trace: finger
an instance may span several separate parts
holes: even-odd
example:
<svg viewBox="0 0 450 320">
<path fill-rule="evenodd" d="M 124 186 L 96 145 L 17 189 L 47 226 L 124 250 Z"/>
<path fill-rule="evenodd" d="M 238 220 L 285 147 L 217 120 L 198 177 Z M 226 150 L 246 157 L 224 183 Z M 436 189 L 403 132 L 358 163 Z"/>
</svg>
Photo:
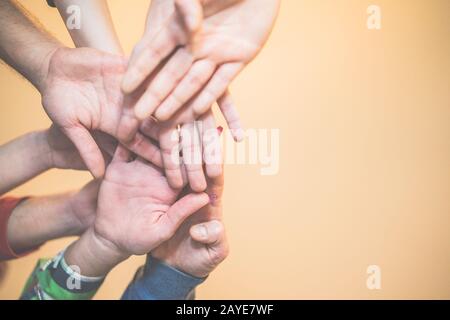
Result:
<svg viewBox="0 0 450 320">
<path fill-rule="evenodd" d="M 225 230 L 223 225 L 220 221 L 216 220 L 212 220 L 210 221 L 195 225 L 190 228 L 190 234 L 193 239 L 194 240 L 201 243 L 211 245 L 219 245 L 225 238 Z"/>
<path fill-rule="evenodd" d="M 103 132 L 96 130 L 91 132 L 94 139 L 104 155 L 106 154 L 110 156 L 111 158 L 114 154 L 115 150 L 117 146 L 117 140 L 112 136 Z"/>
<path fill-rule="evenodd" d="M 206 84 L 213 74 L 215 70 L 215 64 L 206 60 L 201 60 L 194 63 L 189 71 L 173 91 L 156 110 L 155 115 L 156 118 L 161 121 L 166 121 L 180 108 L 186 103 Z"/>
<path fill-rule="evenodd" d="M 148 118 L 142 122 L 140 128 L 140 132 L 142 132 L 145 136 L 149 137 L 157 142 L 159 139 L 160 125 L 152 118 Z"/>
<path fill-rule="evenodd" d="M 139 120 L 135 116 L 134 111 L 130 108 L 124 108 L 123 113 L 120 119 L 118 128 L 117 133 L 117 137 L 120 141 L 125 143 L 129 142 L 133 139 L 137 132 L 139 128 Z"/>
<path fill-rule="evenodd" d="M 208 186 L 206 191 L 210 199 L 210 205 L 215 208 L 220 208 L 222 203 L 222 198 L 224 187 L 224 176 L 223 171 L 222 169 L 222 174 L 219 176 L 212 178 L 208 179 Z M 215 214 L 217 213 L 219 218 L 221 214 L 221 210 L 218 211 L 211 211 L 211 213 Z"/>
<path fill-rule="evenodd" d="M 219 1 L 215 0 L 202 0 L 203 10 L 203 16 L 205 17 L 209 17 L 232 6 L 238 3 L 244 1 L 242 0 L 223 0 Z"/>
<path fill-rule="evenodd" d="M 192 193 L 185 196 L 176 202 L 171 206 L 167 212 L 163 217 L 162 223 L 164 224 L 164 229 L 162 233 L 166 236 L 167 240 L 168 239 L 173 236 L 173 235 L 183 222 L 187 218 L 208 204 L 209 200 L 207 194 L 203 193 L 196 194 Z"/>
<path fill-rule="evenodd" d="M 164 176 L 164 172 L 163 168 L 156 166 L 153 164 L 149 162 L 141 157 L 137 157 L 135 160 L 135 162 L 138 162 L 144 164 L 148 167 L 150 167 L 156 171 L 157 171 L 160 176 Z"/>
<path fill-rule="evenodd" d="M 128 149 L 137 155 L 141 157 L 147 161 L 161 168 L 163 167 L 163 162 L 161 152 L 159 148 L 155 145 L 147 138 L 142 134 L 138 132 L 135 137 L 131 142 L 124 144 Z"/>
<path fill-rule="evenodd" d="M 202 150 L 200 142 L 200 134 L 197 126 L 195 122 L 193 123 L 184 124 L 181 128 L 181 142 L 183 157 L 182 155 L 182 160 L 185 167 L 190 186 L 193 191 L 198 192 L 204 191 L 206 188 L 206 179 L 203 172 L 202 159 Z"/>
<path fill-rule="evenodd" d="M 131 156 L 131 152 L 126 148 L 122 145 L 120 143 L 117 147 L 113 157 L 112 162 L 127 162 L 129 161 Z"/>
<path fill-rule="evenodd" d="M 236 108 L 230 92 L 226 90 L 225 94 L 220 97 L 217 101 L 217 103 L 226 121 L 235 141 L 240 143 L 244 138 L 243 128 L 240 119 L 239 115 Z"/>
<path fill-rule="evenodd" d="M 202 124 L 202 131 L 201 133 L 203 149 L 203 160 L 205 164 L 206 173 L 208 177 L 212 178 L 220 176 L 222 173 L 222 167 L 223 159 L 219 133 L 216 127 L 216 122 L 213 114 L 210 109 L 207 113 L 202 116 L 199 120 Z"/>
<path fill-rule="evenodd" d="M 77 149 L 80 155 L 86 166 L 91 173 L 95 178 L 99 178 L 103 176 L 105 171 L 105 165 L 101 150 L 96 143 L 94 139 L 88 130 L 82 126 L 73 126 L 69 128 L 61 128 L 62 132 L 70 139 Z"/>
<path fill-rule="evenodd" d="M 183 187 L 183 179 L 181 171 L 179 154 L 180 150 L 180 140 L 179 133 L 177 128 L 163 128 L 161 132 L 159 140 L 161 150 L 165 173 L 170 186 L 173 188 L 178 189 Z"/>
<path fill-rule="evenodd" d="M 181 14 L 184 22 L 189 32 L 193 33 L 197 32 L 200 28 L 202 22 L 203 16 L 203 10 L 202 5 L 199 0 L 175 0 L 175 4 L 178 10 Z"/>
<path fill-rule="evenodd" d="M 208 83 L 202 90 L 199 95 L 195 98 L 191 104 L 195 113 L 198 115 L 205 113 L 211 107 L 215 101 L 223 95 L 232 81 L 238 74 L 243 68 L 243 63 L 228 63 L 223 65 L 216 71 L 211 79 Z"/>
<path fill-rule="evenodd" d="M 151 82 L 145 93 L 144 93 L 135 106 L 135 114 L 137 118 L 142 120 L 150 116 L 160 104 L 170 93 L 173 90 L 190 68 L 193 62 L 193 57 L 186 49 L 181 48 L 173 55 L 162 69 Z"/>
<path fill-rule="evenodd" d="M 166 28 L 161 29 L 149 43 L 140 53 L 132 57 L 129 62 L 128 68 L 122 81 L 122 91 L 127 94 L 129 94 L 138 88 L 144 81 L 154 70 L 175 48 L 181 42 L 175 35 L 177 31 L 172 28 Z"/>
<path fill-rule="evenodd" d="M 188 184 L 189 182 L 186 168 L 185 164 L 181 162 L 180 167 L 181 172 L 182 176 L 183 184 L 183 188 L 185 188 Z"/>
</svg>

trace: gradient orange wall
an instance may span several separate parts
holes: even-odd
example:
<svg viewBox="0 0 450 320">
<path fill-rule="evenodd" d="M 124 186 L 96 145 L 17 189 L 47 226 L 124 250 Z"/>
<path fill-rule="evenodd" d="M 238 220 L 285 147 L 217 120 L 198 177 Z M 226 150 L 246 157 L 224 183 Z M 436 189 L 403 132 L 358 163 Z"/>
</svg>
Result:
<svg viewBox="0 0 450 320">
<path fill-rule="evenodd" d="M 249 66 L 232 87 L 244 124 L 250 128 L 280 128 L 280 172 L 274 176 L 260 176 L 258 166 L 226 166 L 225 214 L 232 254 L 198 291 L 198 298 L 306 299 L 311 298 L 450 298 L 450 1 L 446 0 L 327 0 L 283 0 L 280 16 L 269 43 L 257 60 Z M 40 105 L 40 97 L 30 85 L 5 66 L 0 66 L 0 144 L 28 131 L 47 127 L 49 122 Z M 109 0 L 121 41 L 128 53 L 141 35 L 148 1 Z M 0 299 L 16 299 L 38 257 L 55 255 L 73 239 L 65 239 L 46 244 L 39 252 L 9 264 L 7 276 L 0 286 Z M 13 191 L 17 195 L 48 194 L 80 187 L 90 178 L 86 173 L 51 171 Z M 120 265 L 109 276 L 96 298 L 117 299 L 144 258 L 138 256 Z M 24 4 L 63 42 L 70 46 L 70 39 L 57 12 L 47 7 L 44 0 L 22 0 Z M 382 30 L 372 32 L 366 28 L 367 7 L 372 4 L 380 5 L 382 12 Z M 382 290 L 367 290 L 367 265 L 379 265 L 382 272 Z"/>
</svg>

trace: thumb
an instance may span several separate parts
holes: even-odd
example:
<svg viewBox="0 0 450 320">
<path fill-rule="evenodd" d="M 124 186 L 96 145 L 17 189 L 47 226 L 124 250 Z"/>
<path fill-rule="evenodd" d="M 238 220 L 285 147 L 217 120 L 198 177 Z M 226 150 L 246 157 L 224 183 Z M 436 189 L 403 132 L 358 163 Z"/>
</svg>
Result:
<svg viewBox="0 0 450 320">
<path fill-rule="evenodd" d="M 195 225 L 190 228 L 190 234 L 193 239 L 194 240 L 203 244 L 207 244 L 211 245 L 215 244 L 220 245 L 220 244 L 224 238 L 225 234 L 225 230 L 223 225 L 220 221 L 216 220 L 212 220 L 207 222 Z"/>
<path fill-rule="evenodd" d="M 105 169 L 105 165 L 102 153 L 89 131 L 85 128 L 81 126 L 73 126 L 69 128 L 62 128 L 62 130 L 66 136 L 70 139 L 77 149 L 81 157 L 88 169 L 92 174 L 95 178 L 99 178 L 103 176 Z"/>
<path fill-rule="evenodd" d="M 165 216 L 167 225 L 167 237 L 170 238 L 184 221 L 187 218 L 196 212 L 209 203 L 209 196 L 205 193 L 192 193 L 185 196 L 176 202 L 170 207 Z"/>
<path fill-rule="evenodd" d="M 200 0 L 175 0 L 175 4 L 177 9 L 180 13 L 189 32 L 193 33 L 197 32 L 200 28 L 202 23 L 203 17 L 203 8 Z"/>
</svg>

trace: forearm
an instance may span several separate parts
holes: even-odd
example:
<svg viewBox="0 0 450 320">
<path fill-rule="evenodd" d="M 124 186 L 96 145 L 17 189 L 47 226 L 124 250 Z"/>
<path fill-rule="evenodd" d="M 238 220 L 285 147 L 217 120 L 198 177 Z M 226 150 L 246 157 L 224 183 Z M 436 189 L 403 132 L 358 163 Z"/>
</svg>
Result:
<svg viewBox="0 0 450 320">
<path fill-rule="evenodd" d="M 106 276 L 115 266 L 129 257 L 129 255 L 118 250 L 112 243 L 105 239 L 99 237 L 95 232 L 93 228 L 90 228 L 76 241 L 66 250 L 65 259 L 68 265 L 77 267 L 81 275 L 89 277 L 99 277 Z"/>
<path fill-rule="evenodd" d="M 40 26 L 22 6 L 13 0 L 4 0 L 0 2 L 0 58 L 30 81 L 40 92 L 42 88 L 43 80 L 46 76 L 49 61 L 52 54 L 61 44 Z"/>
<path fill-rule="evenodd" d="M 106 0 L 92 0 L 88 1 L 82 0 L 55 0 L 54 2 L 73 40 L 76 47 L 88 47 L 115 54 L 124 54 L 117 36 L 108 6 Z M 67 22 L 72 15 L 72 6 L 80 10 L 81 18 L 81 23 L 80 28 L 72 28 Z"/>
<path fill-rule="evenodd" d="M 44 132 L 33 132 L 24 135 L 0 147 L 0 195 L 5 193 L 45 171 L 49 169 L 51 165 L 51 156 L 46 137 Z"/>
<path fill-rule="evenodd" d="M 25 252 L 42 244 L 47 241 L 67 236 L 80 234 L 83 230 L 81 222 L 77 220 L 76 216 L 72 211 L 71 201 L 73 193 L 67 193 L 58 195 L 32 198 L 25 200 L 16 207 L 9 218 L 7 232 L 9 245 L 14 252 L 18 253 Z"/>
</svg>

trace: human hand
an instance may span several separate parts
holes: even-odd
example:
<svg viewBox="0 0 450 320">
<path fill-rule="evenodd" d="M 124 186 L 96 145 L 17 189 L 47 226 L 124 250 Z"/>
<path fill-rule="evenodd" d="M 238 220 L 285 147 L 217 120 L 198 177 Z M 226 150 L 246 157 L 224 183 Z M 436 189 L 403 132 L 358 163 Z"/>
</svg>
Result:
<svg viewBox="0 0 450 320">
<path fill-rule="evenodd" d="M 53 125 L 44 132 L 46 144 L 47 144 L 49 167 L 52 168 L 64 169 L 83 170 L 87 170 L 87 168 L 74 144 L 66 137 L 56 125 Z M 96 143 L 99 147 L 107 164 L 111 161 L 115 149 L 117 145 L 117 140 L 111 136 L 100 131 L 92 131 L 91 133 Z"/>
<path fill-rule="evenodd" d="M 47 113 L 54 123 L 73 143 L 87 167 L 95 177 L 101 177 L 104 173 L 105 165 L 101 150 L 90 131 L 99 131 L 114 137 L 118 137 L 118 126 L 123 107 L 128 104 L 133 105 L 136 99 L 132 96 L 124 97 L 120 90 L 120 83 L 127 63 L 123 57 L 108 54 L 92 49 L 85 48 L 79 49 L 58 48 L 50 58 L 48 72 L 44 79 L 41 90 L 43 105 Z M 138 132 L 133 139 L 124 145 L 130 150 L 147 160 L 160 166 L 162 162 L 159 150 L 150 140 Z M 61 152 L 61 144 L 66 144 L 60 140 L 54 143 Z M 62 167 L 67 165 L 63 160 Z"/>
<path fill-rule="evenodd" d="M 102 181 L 98 179 L 97 180 L 93 180 L 87 184 L 80 190 L 72 193 L 69 199 L 69 212 L 71 216 L 71 220 L 74 221 L 73 225 L 78 226 L 76 234 L 80 234 L 87 230 L 88 228 L 92 226 L 96 216 L 98 194 L 100 186 Z"/>
<path fill-rule="evenodd" d="M 155 122 L 152 118 L 148 119 L 141 124 L 140 131 L 145 135 L 158 137 L 159 146 L 161 150 L 165 172 L 169 185 L 175 188 L 181 188 L 189 182 L 191 189 L 196 192 L 200 192 L 205 190 L 207 185 L 204 170 L 208 177 L 212 178 L 220 176 L 222 172 L 222 153 L 219 134 L 223 128 L 216 129 L 216 123 L 213 115 L 210 110 L 195 121 L 191 110 L 183 108 L 173 118 L 168 121 L 162 122 Z M 182 124 L 179 131 L 178 124 Z"/>
<path fill-rule="evenodd" d="M 207 204 L 210 198 L 205 194 L 188 194 L 177 201 L 180 190 L 172 189 L 159 169 L 153 165 L 139 158 L 131 161 L 131 153 L 121 145 L 116 150 L 112 161 L 108 167 L 99 191 L 96 216 L 93 225 L 75 242 L 66 251 L 65 258 L 68 263 L 79 267 L 81 274 L 88 276 L 104 276 L 117 264 L 134 254 L 139 255 L 147 253 L 172 237 L 176 230 L 186 218 Z"/>
<path fill-rule="evenodd" d="M 222 219 L 222 203 L 221 199 L 223 191 L 224 176 L 222 176 L 212 179 L 208 179 L 208 185 L 207 192 L 211 200 L 209 204 L 192 215 L 184 222 L 171 239 L 167 241 L 151 252 L 151 255 L 180 270 L 193 276 L 201 278 L 205 277 L 215 269 L 227 256 L 229 251 Z"/>
<path fill-rule="evenodd" d="M 182 21 L 177 14 L 172 1 L 156 2 L 150 9 L 148 26 L 152 26 L 154 31 L 146 32 L 142 40 L 136 47 L 132 55 L 121 87 L 125 93 L 130 93 L 137 89 L 158 67 L 157 74 L 135 106 L 136 117 L 142 120 L 148 117 L 156 110 L 155 115 L 159 120 L 168 120 L 181 106 L 188 103 L 198 116 L 209 109 L 215 101 L 224 95 L 229 84 L 234 78 L 259 52 L 267 39 L 277 15 L 279 0 L 244 0 L 234 4 L 205 18 L 201 28 L 192 38 L 187 35 Z M 158 28 L 152 25 L 152 18 L 160 24 Z M 160 65 L 164 59 L 168 60 L 161 69 Z"/>
<path fill-rule="evenodd" d="M 123 89 L 127 93 L 134 92 L 138 87 L 143 93 L 132 111 L 124 109 L 124 113 L 136 115 L 139 120 L 147 118 L 167 97 L 193 64 L 194 60 L 192 53 L 185 47 L 181 47 L 169 60 L 168 64 L 159 64 L 160 71 L 156 70 L 150 77 L 151 71 L 148 71 L 149 61 L 140 58 L 158 45 L 153 43 L 155 38 L 162 37 L 161 41 L 166 42 L 170 47 L 175 38 L 179 39 L 179 43 L 188 43 L 193 35 L 186 30 L 183 18 L 195 16 L 198 21 L 203 10 L 205 15 L 210 16 L 242 0 L 228 0 L 224 1 L 212 0 L 199 1 L 195 0 L 171 0 L 169 1 L 153 1 L 147 18 L 147 25 L 145 33 L 142 39 L 134 48 L 127 73 L 129 79 L 138 78 L 145 79 L 145 83 L 124 79 Z M 228 90 L 224 90 L 223 94 L 212 100 L 210 107 L 216 99 L 236 141 L 242 140 L 242 129 L 237 112 Z M 183 82 L 189 82 L 190 87 L 198 87 L 197 92 L 201 87 L 201 74 L 197 77 L 196 72 L 202 73 L 209 72 L 204 68 L 205 62 L 201 61 L 193 67 L 196 77 L 187 77 Z M 127 141 L 133 138 L 135 130 L 129 125 L 129 121 L 124 121 L 124 125 L 120 124 L 121 140 Z M 199 115 L 191 111 L 193 115 L 189 121 L 193 122 Z M 134 81 L 132 89 L 125 82 Z M 196 14 L 191 12 L 197 9 L 201 12 Z M 190 97 L 183 97 L 183 101 L 188 101 Z M 201 2 L 203 3 L 203 7 L 196 6 Z M 158 120 L 166 120 L 166 118 Z"/>
<path fill-rule="evenodd" d="M 161 171 L 151 164 L 139 158 L 130 161 L 130 153 L 120 145 L 117 150 L 113 159 L 107 170 L 99 192 L 97 214 L 94 225 L 94 230 L 97 237 L 109 243 L 114 250 L 125 255 L 139 254 L 146 254 L 171 237 L 186 218 L 207 204 L 209 200 L 208 196 L 204 193 L 197 194 L 191 193 L 176 201 L 180 191 L 170 187 Z"/>
</svg>

